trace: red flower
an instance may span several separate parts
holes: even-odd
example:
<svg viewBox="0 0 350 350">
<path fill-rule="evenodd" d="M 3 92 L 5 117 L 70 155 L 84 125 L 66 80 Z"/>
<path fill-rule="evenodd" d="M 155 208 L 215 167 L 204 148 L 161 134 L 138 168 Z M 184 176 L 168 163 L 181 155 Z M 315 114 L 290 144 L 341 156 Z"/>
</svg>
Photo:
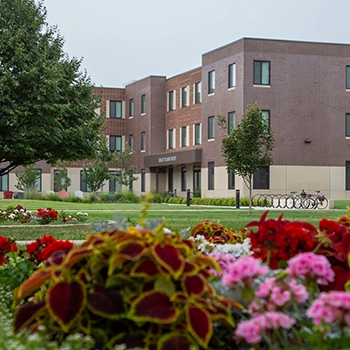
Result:
<svg viewBox="0 0 350 350">
<path fill-rule="evenodd" d="M 69 241 L 54 241 L 45 247 L 42 251 L 38 252 L 37 257 L 38 260 L 41 261 L 47 260 L 53 253 L 62 250 L 68 251 L 69 250 L 73 247 L 73 243 Z"/>
<path fill-rule="evenodd" d="M 11 243 L 6 237 L 0 236 L 0 266 L 1 266 L 9 260 L 7 253 L 11 252 L 15 252 L 18 251 L 18 248 L 16 243 Z"/>
<path fill-rule="evenodd" d="M 272 219 L 266 220 L 268 211 L 261 216 L 260 220 L 249 223 L 246 227 L 258 226 L 257 232 L 251 231 L 248 236 L 251 240 L 251 245 L 254 257 L 261 258 L 265 263 L 269 258 L 269 267 L 277 270 L 279 262 L 286 261 L 295 255 L 301 252 L 312 251 L 317 243 L 315 238 L 317 231 L 313 225 L 305 222 L 291 222 L 286 220 L 282 220 L 282 215 L 276 220 Z"/>
</svg>

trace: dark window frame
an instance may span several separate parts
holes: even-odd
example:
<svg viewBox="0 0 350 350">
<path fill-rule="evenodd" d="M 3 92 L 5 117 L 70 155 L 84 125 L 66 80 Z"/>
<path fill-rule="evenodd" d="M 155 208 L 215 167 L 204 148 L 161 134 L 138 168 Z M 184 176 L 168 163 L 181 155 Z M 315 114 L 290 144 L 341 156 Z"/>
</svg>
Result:
<svg viewBox="0 0 350 350">
<path fill-rule="evenodd" d="M 134 115 L 134 99 L 132 98 L 133 99 L 129 99 L 129 117 L 133 117 Z"/>
<path fill-rule="evenodd" d="M 208 72 L 208 94 L 214 94 L 215 92 L 215 70 L 213 70 Z"/>
<path fill-rule="evenodd" d="M 174 129 L 169 129 L 168 132 L 168 149 L 173 149 L 174 147 Z"/>
<path fill-rule="evenodd" d="M 232 111 L 228 113 L 227 122 L 228 134 L 229 134 L 235 129 L 236 125 L 236 116 L 235 111 Z M 230 120 L 231 118 L 231 116 L 233 116 L 233 124 L 232 121 Z"/>
<path fill-rule="evenodd" d="M 201 82 L 198 82 L 194 84 L 194 104 L 198 104 L 201 103 Z"/>
<path fill-rule="evenodd" d="M 109 103 L 109 118 L 112 119 L 122 119 L 122 101 L 120 100 L 110 100 Z M 119 105 L 120 103 L 120 115 L 117 114 L 118 110 L 117 105 Z"/>
<path fill-rule="evenodd" d="M 8 191 L 9 189 L 9 173 L 7 173 L 5 174 L 0 176 L 0 191 Z"/>
<path fill-rule="evenodd" d="M 346 113 L 345 120 L 345 135 L 346 137 L 350 137 L 350 113 Z"/>
<path fill-rule="evenodd" d="M 146 191 L 145 188 L 146 190 L 146 185 L 145 181 L 146 171 L 145 169 L 141 169 L 141 192 L 145 192 Z"/>
<path fill-rule="evenodd" d="M 187 147 L 187 126 L 183 126 L 182 128 L 181 126 L 181 147 Z"/>
<path fill-rule="evenodd" d="M 115 151 L 119 153 L 120 152 L 122 152 L 122 135 L 109 135 L 109 148 L 110 152 L 115 152 Z M 120 149 L 117 148 L 117 139 L 121 140 L 120 141 Z"/>
<path fill-rule="evenodd" d="M 209 116 L 208 119 L 208 140 L 216 139 L 215 138 L 215 117 L 213 116 Z"/>
<path fill-rule="evenodd" d="M 234 171 L 230 170 L 232 171 L 228 172 L 228 189 L 230 190 L 235 189 L 235 175 Z"/>
<path fill-rule="evenodd" d="M 146 149 L 146 132 L 142 131 L 144 132 L 141 132 L 141 151 L 145 151 Z"/>
<path fill-rule="evenodd" d="M 187 170 L 186 166 L 182 167 L 181 168 L 181 191 L 184 192 L 187 190 L 186 187 L 186 182 Z"/>
<path fill-rule="evenodd" d="M 194 126 L 194 144 L 196 145 L 200 145 L 201 143 L 201 127 L 200 123 L 196 123 Z"/>
<path fill-rule="evenodd" d="M 214 175 L 215 175 L 214 171 L 215 167 L 215 163 L 213 162 L 208 162 L 208 190 L 214 190 L 214 182 L 215 178 Z"/>
<path fill-rule="evenodd" d="M 133 134 L 129 134 L 128 141 L 129 146 L 131 151 L 134 151 L 134 136 Z"/>
<path fill-rule="evenodd" d="M 236 85 L 236 63 L 233 63 L 228 66 L 228 87 L 229 89 L 235 87 Z"/>
<path fill-rule="evenodd" d="M 188 101 L 189 87 L 187 86 L 185 86 L 181 88 L 181 108 L 187 107 L 189 105 Z"/>
<path fill-rule="evenodd" d="M 350 89 L 350 65 L 347 65 L 346 68 L 346 89 Z"/>
<path fill-rule="evenodd" d="M 261 60 L 254 60 L 253 67 L 253 84 L 255 85 L 259 85 L 270 86 L 271 84 L 271 61 Z M 264 63 L 268 63 L 268 81 L 267 83 L 263 82 L 263 65 Z"/>
<path fill-rule="evenodd" d="M 145 114 L 146 112 L 146 95 L 144 94 L 142 95 L 141 96 L 141 114 Z"/>
<path fill-rule="evenodd" d="M 270 166 L 266 165 L 267 166 L 264 166 L 256 172 L 253 176 L 253 189 L 266 189 L 266 190 L 270 189 Z"/>
<path fill-rule="evenodd" d="M 175 95 L 174 90 L 168 92 L 168 111 L 172 111 L 175 110 Z"/>
</svg>

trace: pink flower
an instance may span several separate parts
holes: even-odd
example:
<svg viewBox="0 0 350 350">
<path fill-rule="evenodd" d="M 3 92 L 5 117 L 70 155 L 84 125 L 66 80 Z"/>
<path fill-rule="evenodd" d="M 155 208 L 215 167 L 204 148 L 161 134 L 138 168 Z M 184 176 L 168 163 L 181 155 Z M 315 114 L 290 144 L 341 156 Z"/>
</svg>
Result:
<svg viewBox="0 0 350 350">
<path fill-rule="evenodd" d="M 272 329 L 281 329 L 279 328 L 289 329 L 295 324 L 296 320 L 283 313 L 271 311 L 264 314 L 261 314 L 251 319 L 246 321 L 242 321 L 238 324 L 236 329 L 235 334 L 238 339 L 243 339 L 250 343 L 256 343 L 260 341 L 262 336 Z"/>
<path fill-rule="evenodd" d="M 288 260 L 288 266 L 287 271 L 289 271 L 291 277 L 293 277 L 312 280 L 319 284 L 326 285 L 334 280 L 334 272 L 331 268 L 331 265 L 326 257 L 322 255 L 318 255 L 311 252 L 307 252 L 305 253 L 300 253 Z"/>
<path fill-rule="evenodd" d="M 222 271 L 221 273 L 218 272 L 213 269 L 210 269 L 210 273 L 214 274 L 216 276 L 221 276 L 223 272 L 226 272 L 229 265 L 230 264 L 236 260 L 236 259 L 232 254 L 218 253 L 211 253 L 213 254 L 208 254 L 218 262 L 220 267 Z"/>
<path fill-rule="evenodd" d="M 254 278 L 260 276 L 265 275 L 269 273 L 269 268 L 261 265 L 261 261 L 252 257 L 248 256 L 249 257 L 241 257 L 236 260 L 232 263 L 227 266 L 227 270 L 223 272 L 222 279 L 222 284 L 229 286 L 241 281 L 245 284 L 251 284 Z"/>
<path fill-rule="evenodd" d="M 317 299 L 313 301 L 310 307 L 307 309 L 306 314 L 308 317 L 312 318 L 315 325 L 319 325 L 323 323 L 345 322 L 350 327 L 350 292 L 340 291 L 331 291 L 327 293 L 321 293 Z"/>
</svg>

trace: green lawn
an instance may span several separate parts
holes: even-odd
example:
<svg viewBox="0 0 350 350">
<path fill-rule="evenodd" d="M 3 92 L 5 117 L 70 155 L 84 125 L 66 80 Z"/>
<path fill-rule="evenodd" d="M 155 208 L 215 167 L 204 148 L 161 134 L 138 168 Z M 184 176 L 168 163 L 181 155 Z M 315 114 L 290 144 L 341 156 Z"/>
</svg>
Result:
<svg viewBox="0 0 350 350">
<path fill-rule="evenodd" d="M 180 230 L 191 227 L 204 220 L 209 220 L 220 223 L 230 228 L 238 230 L 242 228 L 251 221 L 258 220 L 265 210 L 263 209 L 254 209 L 249 217 L 248 208 L 242 208 L 238 209 L 225 207 L 188 206 L 184 205 L 156 204 L 152 204 L 149 209 L 148 220 L 164 217 L 168 228 L 172 230 Z M 80 211 L 89 213 L 89 223 L 96 223 L 107 220 L 113 220 L 114 218 L 122 215 L 128 219 L 132 224 L 136 224 L 140 215 L 141 204 L 92 203 L 81 203 L 61 202 L 30 200 L 0 200 L 0 209 L 4 210 L 9 206 L 15 206 L 19 204 L 35 213 L 37 208 L 41 207 L 45 208 L 50 207 L 59 211 L 64 211 L 67 213 Z M 60 226 L 55 225 L 51 226 L 26 224 L 18 224 L 10 227 L 8 221 L 0 223 L 0 235 L 13 238 L 17 240 L 30 240 L 42 237 L 43 234 L 51 235 L 58 239 L 83 239 L 92 231 L 89 224 L 69 226 L 68 225 Z M 324 217 L 331 219 L 337 219 L 339 216 L 347 214 L 347 206 L 350 205 L 350 201 L 336 201 L 335 206 L 338 209 L 326 210 L 281 210 L 271 209 L 267 218 L 277 218 L 283 214 L 284 219 L 292 221 L 294 220 L 307 221 L 317 226 L 320 219 Z"/>
</svg>

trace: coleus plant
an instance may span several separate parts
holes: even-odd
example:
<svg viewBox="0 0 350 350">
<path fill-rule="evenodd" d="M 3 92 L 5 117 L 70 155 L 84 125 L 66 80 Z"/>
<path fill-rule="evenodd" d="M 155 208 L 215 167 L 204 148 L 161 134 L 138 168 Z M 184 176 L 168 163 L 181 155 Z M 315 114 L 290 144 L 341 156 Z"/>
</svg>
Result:
<svg viewBox="0 0 350 350">
<path fill-rule="evenodd" d="M 214 276 L 208 270 L 219 270 L 218 264 L 214 259 L 195 250 L 191 241 L 183 238 L 179 233 L 164 233 L 164 223 L 153 229 L 144 226 L 116 229 L 89 236 L 80 247 L 74 247 L 69 251 L 56 252 L 45 262 L 45 266 L 38 270 L 15 291 L 14 304 L 18 305 L 14 320 L 15 331 L 26 329 L 33 332 L 41 325 L 45 325 L 48 332 L 60 339 L 71 333 L 80 332 L 92 335 L 96 342 L 96 349 L 113 349 L 116 344 L 126 344 L 127 348 L 137 347 L 151 349 L 189 349 L 192 345 L 206 349 L 212 344 L 219 342 L 213 331 L 217 325 L 231 329 L 236 326 L 230 312 L 234 308 L 243 308 L 239 303 L 217 294 L 209 282 Z"/>
<path fill-rule="evenodd" d="M 238 232 L 237 231 L 228 229 L 227 227 L 218 223 L 215 223 L 209 220 L 206 220 L 193 227 L 190 233 L 190 237 L 195 237 L 200 235 L 204 237 L 208 242 L 216 244 L 229 244 L 242 243 L 247 236 L 247 231 L 248 230 L 244 229 Z"/>
</svg>

